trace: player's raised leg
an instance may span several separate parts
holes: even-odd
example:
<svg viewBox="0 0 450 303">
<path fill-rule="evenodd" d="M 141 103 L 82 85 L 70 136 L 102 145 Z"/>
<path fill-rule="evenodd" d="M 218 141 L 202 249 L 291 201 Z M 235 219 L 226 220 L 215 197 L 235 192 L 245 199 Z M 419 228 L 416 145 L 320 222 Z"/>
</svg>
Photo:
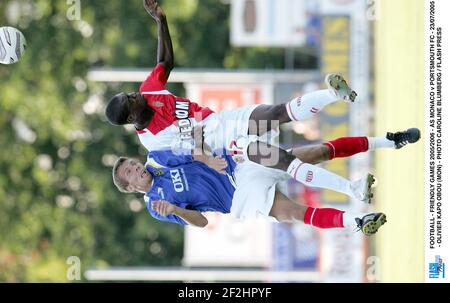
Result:
<svg viewBox="0 0 450 303">
<path fill-rule="evenodd" d="M 303 162 L 313 164 L 315 164 L 336 158 L 343 158 L 352 156 L 359 153 L 376 150 L 382 148 L 394 148 L 399 149 L 405 146 L 405 145 L 417 142 L 420 138 L 420 131 L 416 128 L 410 128 L 410 129 L 393 133 L 388 132 L 385 137 L 343 137 L 317 145 L 304 147 L 298 147 L 291 150 L 292 154 Z"/>
<path fill-rule="evenodd" d="M 302 162 L 290 153 L 277 147 L 264 142 L 257 141 L 243 144 L 243 148 L 246 152 L 245 156 L 251 161 L 267 167 L 286 171 L 292 178 L 308 186 L 329 189 L 345 194 L 353 198 L 369 203 L 372 196 L 371 189 L 375 180 L 372 174 L 368 174 L 363 178 L 357 181 L 352 182 L 344 178 L 329 171 L 311 164 Z"/>
<path fill-rule="evenodd" d="M 328 89 L 311 92 L 290 101 L 285 104 L 271 106 L 269 105 L 262 105 L 257 107 L 250 116 L 250 121 L 249 134 L 254 135 L 261 135 L 266 132 L 277 127 L 280 124 L 292 121 L 299 121 L 308 119 L 320 111 L 326 106 L 339 100 L 344 100 L 349 102 L 353 102 L 357 95 L 348 85 L 342 76 L 335 74 L 328 74 L 325 79 L 326 84 Z"/>
<path fill-rule="evenodd" d="M 381 213 L 359 214 L 343 211 L 333 208 L 314 208 L 298 204 L 294 202 L 284 195 L 279 192 L 276 192 L 273 205 L 269 214 L 280 222 L 293 223 L 299 222 L 319 228 L 325 229 L 334 228 L 343 228 L 347 227 L 360 230 L 366 235 L 370 235 L 375 234 L 378 230 L 386 221 L 386 216 Z"/>
</svg>

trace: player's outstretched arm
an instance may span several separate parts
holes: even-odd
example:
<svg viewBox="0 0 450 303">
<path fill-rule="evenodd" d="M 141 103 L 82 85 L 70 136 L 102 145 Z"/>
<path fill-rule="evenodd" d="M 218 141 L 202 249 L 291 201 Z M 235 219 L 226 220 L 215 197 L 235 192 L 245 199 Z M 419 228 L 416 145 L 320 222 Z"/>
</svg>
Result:
<svg viewBox="0 0 450 303">
<path fill-rule="evenodd" d="M 172 214 L 177 216 L 181 218 L 189 224 L 199 227 L 204 227 L 208 224 L 208 220 L 198 211 L 181 208 L 167 201 L 162 200 L 152 202 L 152 207 L 154 211 L 163 216 L 167 216 Z"/>
<path fill-rule="evenodd" d="M 202 150 L 195 150 L 194 148 L 192 156 L 194 160 L 194 161 L 198 161 L 203 163 L 207 165 L 210 168 L 216 171 L 221 174 L 226 174 L 225 168 L 226 169 L 228 165 L 228 164 L 226 160 L 220 156 L 216 156 L 204 154 Z"/>
<path fill-rule="evenodd" d="M 222 174 L 226 174 L 225 170 L 228 166 L 227 161 L 223 158 L 219 156 L 214 156 L 211 149 L 208 144 L 204 143 L 203 132 L 204 126 L 196 126 L 193 130 L 193 135 L 195 144 L 195 148 L 192 151 L 192 156 L 195 161 L 201 162 L 205 164 L 212 169 Z"/>
<path fill-rule="evenodd" d="M 157 22 L 158 30 L 158 53 L 157 58 L 158 64 L 163 64 L 167 80 L 169 77 L 170 73 L 174 66 L 174 57 L 172 43 L 167 23 L 165 14 L 161 7 L 157 4 L 159 3 L 155 0 L 143 0 L 144 7 L 151 17 Z"/>
</svg>

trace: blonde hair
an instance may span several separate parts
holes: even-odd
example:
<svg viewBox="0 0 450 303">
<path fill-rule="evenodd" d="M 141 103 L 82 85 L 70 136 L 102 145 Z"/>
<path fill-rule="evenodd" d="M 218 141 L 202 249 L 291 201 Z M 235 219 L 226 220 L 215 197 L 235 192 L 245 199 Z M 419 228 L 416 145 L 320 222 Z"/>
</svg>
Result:
<svg viewBox="0 0 450 303">
<path fill-rule="evenodd" d="M 124 157 L 120 157 L 115 163 L 112 170 L 112 174 L 113 182 L 120 192 L 126 193 L 130 193 L 133 191 L 128 190 L 129 183 L 118 176 L 118 170 L 128 158 Z"/>
</svg>

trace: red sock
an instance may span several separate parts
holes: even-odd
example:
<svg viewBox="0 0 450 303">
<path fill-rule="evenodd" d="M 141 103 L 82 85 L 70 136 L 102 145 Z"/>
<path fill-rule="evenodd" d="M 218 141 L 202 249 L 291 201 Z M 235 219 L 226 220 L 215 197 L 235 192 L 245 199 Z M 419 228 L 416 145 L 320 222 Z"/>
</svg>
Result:
<svg viewBox="0 0 450 303">
<path fill-rule="evenodd" d="M 358 153 L 368 151 L 368 137 L 343 137 L 335 140 L 324 143 L 330 150 L 330 160 L 334 158 L 348 157 Z"/>
<path fill-rule="evenodd" d="M 344 228 L 343 219 L 343 215 L 344 211 L 341 211 L 337 209 L 329 208 L 316 208 L 308 207 L 305 213 L 304 220 L 304 224 L 311 225 L 317 227 L 326 229 L 327 228 Z"/>
</svg>

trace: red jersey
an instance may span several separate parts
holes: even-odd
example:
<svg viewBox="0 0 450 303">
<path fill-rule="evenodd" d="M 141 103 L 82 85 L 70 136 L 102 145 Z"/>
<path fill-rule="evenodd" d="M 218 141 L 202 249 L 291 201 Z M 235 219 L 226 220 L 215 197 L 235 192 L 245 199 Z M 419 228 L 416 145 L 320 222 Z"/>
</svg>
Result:
<svg viewBox="0 0 450 303">
<path fill-rule="evenodd" d="M 165 88 L 167 80 L 164 68 L 162 64 L 158 64 L 147 78 L 141 85 L 139 90 L 146 100 L 148 105 L 154 110 L 154 114 L 150 122 L 145 129 L 136 131 L 141 142 L 149 151 L 154 150 L 168 149 L 176 146 L 181 147 L 180 144 L 184 145 L 185 142 L 192 142 L 191 130 L 195 126 L 214 112 L 206 107 L 202 107 L 188 99 L 175 96 Z"/>
</svg>

